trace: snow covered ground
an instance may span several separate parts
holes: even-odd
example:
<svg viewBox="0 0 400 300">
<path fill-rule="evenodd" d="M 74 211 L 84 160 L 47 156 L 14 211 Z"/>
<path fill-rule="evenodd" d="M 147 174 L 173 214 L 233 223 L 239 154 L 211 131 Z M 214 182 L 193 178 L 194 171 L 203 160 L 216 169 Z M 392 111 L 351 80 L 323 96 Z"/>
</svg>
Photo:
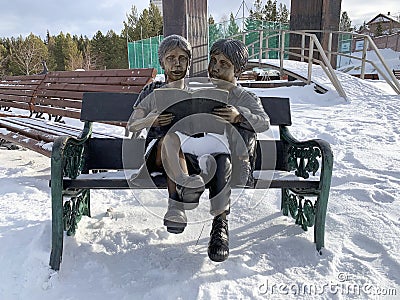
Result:
<svg viewBox="0 0 400 300">
<path fill-rule="evenodd" d="M 345 57 L 339 57 L 338 60 L 339 70 L 351 74 L 361 74 L 361 60 Z M 384 49 L 380 49 L 379 51 L 386 63 L 390 70 L 396 70 L 400 69 L 400 52 L 395 51 L 389 48 Z M 367 60 L 375 62 L 378 68 L 385 70 L 381 62 L 380 64 L 377 54 L 373 51 L 366 51 L 366 58 Z M 365 72 L 367 74 L 376 74 L 378 73 L 374 66 L 368 63 L 367 62 Z M 362 56 L 362 51 L 357 52 L 349 54 L 360 59 Z"/>
<path fill-rule="evenodd" d="M 323 95 L 315 93 L 312 86 L 256 90 L 257 94 L 287 96 L 291 98 L 293 125 L 290 132 L 299 139 L 322 138 L 331 143 L 335 158 L 326 225 L 326 242 L 321 256 L 316 252 L 313 240 L 313 230 L 305 232 L 289 217 L 282 216 L 280 209 L 280 194 L 278 190 L 247 191 L 242 194 L 234 193 L 234 204 L 229 217 L 231 253 L 229 259 L 222 263 L 214 263 L 207 258 L 207 245 L 211 224 L 206 197 L 202 198 L 200 208 L 187 212 L 191 222 L 182 235 L 169 234 L 164 227 L 162 217 L 166 208 L 166 191 L 118 191 L 102 190 L 92 192 L 92 218 L 84 217 L 80 223 L 76 236 L 65 238 L 63 261 L 59 272 L 51 271 L 48 266 L 51 240 L 51 203 L 49 186 L 50 162 L 48 158 L 27 150 L 0 150 L 0 266 L 1 270 L 0 299 L 226 299 L 295 299 L 300 296 L 305 299 L 398 299 L 400 293 L 400 97 L 382 82 L 367 82 L 355 78 L 345 88 L 351 101 L 347 103 L 332 90 Z"/>
</svg>

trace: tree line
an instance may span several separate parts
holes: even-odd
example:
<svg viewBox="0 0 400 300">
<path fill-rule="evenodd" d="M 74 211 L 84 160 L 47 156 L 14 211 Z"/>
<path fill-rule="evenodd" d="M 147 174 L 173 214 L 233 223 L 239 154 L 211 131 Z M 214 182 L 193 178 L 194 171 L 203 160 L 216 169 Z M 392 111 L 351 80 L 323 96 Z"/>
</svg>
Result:
<svg viewBox="0 0 400 300">
<path fill-rule="evenodd" d="M 287 24 L 289 21 L 289 11 L 285 5 L 281 3 L 278 5 L 276 0 L 267 0 L 264 6 L 263 4 L 263 0 L 255 0 L 253 7 L 249 12 L 249 16 L 243 20 L 244 24 L 242 24 L 243 28 L 240 28 L 236 21 L 235 16 L 231 13 L 228 20 L 224 20 L 217 24 L 211 14 L 208 20 L 209 26 L 209 37 L 210 41 L 218 40 L 218 38 L 234 36 L 241 32 L 241 30 L 248 31 L 264 28 L 265 29 L 271 29 L 271 24 Z"/>
<path fill-rule="evenodd" d="M 79 36 L 61 32 L 57 35 L 50 35 L 48 31 L 44 39 L 31 33 L 26 37 L 22 37 L 0 38 L 0 76 L 7 75 L 30 75 L 40 73 L 43 69 L 43 62 L 46 62 L 47 68 L 53 71 L 63 71 L 80 69 L 89 70 L 114 69 L 124 69 L 128 68 L 127 48 L 127 39 L 133 40 L 162 34 L 162 19 L 160 11 L 154 4 L 150 4 L 148 8 L 144 9 L 139 15 L 136 8 L 132 6 L 131 11 L 127 16 L 127 20 L 123 22 L 123 28 L 120 35 L 110 29 L 105 35 L 99 30 L 91 39 L 86 36 Z"/>
<path fill-rule="evenodd" d="M 43 62 L 46 62 L 49 71 L 64 71 L 80 69 L 89 70 L 114 69 L 128 69 L 127 46 L 127 41 L 134 41 L 163 34 L 163 19 L 157 5 L 151 4 L 139 14 L 134 4 L 123 22 L 123 29 L 119 35 L 111 29 L 104 35 L 100 30 L 91 38 L 61 32 L 57 35 L 51 35 L 48 31 L 44 39 L 32 33 L 26 37 L 21 36 L 8 38 L 0 38 L 0 76 L 9 75 L 30 75 L 40 73 L 43 69 Z M 260 22 L 266 21 L 281 22 L 288 22 L 289 12 L 285 5 L 277 4 L 277 0 L 267 0 L 264 6 L 262 0 L 255 0 L 252 10 L 246 20 L 246 30 L 250 30 Z M 225 36 L 231 36 L 241 31 L 235 20 L 232 12 L 227 26 L 215 23 L 214 18 L 209 15 L 209 31 L 210 41 Z"/>
</svg>

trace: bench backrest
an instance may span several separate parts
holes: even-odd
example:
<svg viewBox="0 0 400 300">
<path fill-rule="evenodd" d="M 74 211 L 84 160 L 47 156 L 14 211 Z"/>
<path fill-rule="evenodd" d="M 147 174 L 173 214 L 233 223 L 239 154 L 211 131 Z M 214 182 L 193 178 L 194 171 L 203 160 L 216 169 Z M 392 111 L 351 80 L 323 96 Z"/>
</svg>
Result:
<svg viewBox="0 0 400 300">
<path fill-rule="evenodd" d="M 126 122 L 133 111 L 133 106 L 138 96 L 125 93 L 97 93 L 87 92 L 89 93 L 84 93 L 81 114 L 81 121 L 104 122 Z M 270 118 L 271 125 L 277 126 L 281 125 L 290 126 L 291 122 L 290 103 L 289 98 L 277 97 L 260 97 L 264 108 Z M 109 100 L 113 98 L 113 102 Z"/>
<path fill-rule="evenodd" d="M 0 107 L 11 107 L 28 110 L 31 110 L 34 96 L 37 89 L 44 79 L 46 75 L 30 75 L 26 76 L 7 76 L 3 78 L 0 82 Z"/>
<path fill-rule="evenodd" d="M 400 80 L 400 70 L 394 70 L 393 68 L 393 73 L 396 78 Z"/>
<path fill-rule="evenodd" d="M 138 168 L 143 162 L 144 144 L 144 140 L 140 139 L 111 139 L 91 138 L 89 142 L 88 152 L 90 159 L 87 166 L 88 169 L 123 169 Z M 136 100 L 136 96 L 124 93 L 84 93 L 82 107 L 81 120 L 85 121 L 100 122 L 126 122 L 129 118 L 133 110 L 133 105 Z M 280 141 L 270 140 L 259 141 L 256 169 L 276 169 L 283 170 L 285 167 L 281 156 L 283 145 Z M 278 126 L 290 126 L 291 122 L 290 105 L 289 98 L 269 97 L 261 97 L 263 105 L 270 118 L 271 125 Z M 262 153 L 267 153 L 272 157 L 266 160 Z"/>
<path fill-rule="evenodd" d="M 118 70 L 86 71 L 54 72 L 49 72 L 43 82 L 38 88 L 34 108 L 35 112 L 45 112 L 60 116 L 70 117 L 80 119 L 80 110 L 82 106 L 83 92 L 105 92 L 128 93 L 139 93 L 144 86 L 153 81 L 156 74 L 156 69 L 150 68 L 148 69 L 124 69 Z"/>
<path fill-rule="evenodd" d="M 20 108 L 40 113 L 46 113 L 57 116 L 76 118 L 79 119 L 83 95 L 84 92 L 106 92 L 129 93 L 139 93 L 144 86 L 154 80 L 156 73 L 156 69 L 152 68 L 146 68 L 144 69 L 120 69 L 88 71 L 58 71 L 50 72 L 45 75 L 21 76 L 10 76 L 1 81 L 0 86 L 0 106 Z"/>
</svg>

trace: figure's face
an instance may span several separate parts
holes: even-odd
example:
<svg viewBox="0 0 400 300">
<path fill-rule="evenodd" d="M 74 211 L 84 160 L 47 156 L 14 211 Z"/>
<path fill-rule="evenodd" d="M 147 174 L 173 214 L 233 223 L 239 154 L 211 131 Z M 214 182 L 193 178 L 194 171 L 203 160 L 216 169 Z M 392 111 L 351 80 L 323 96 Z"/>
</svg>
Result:
<svg viewBox="0 0 400 300">
<path fill-rule="evenodd" d="M 221 54 L 213 54 L 211 55 L 209 64 L 208 68 L 208 72 L 210 77 L 222 80 L 229 82 L 234 83 L 236 82 L 234 66 L 231 62 L 224 54 L 220 53 Z"/>
<path fill-rule="evenodd" d="M 189 57 L 185 51 L 177 47 L 172 50 L 168 51 L 162 60 L 163 64 L 163 68 L 166 76 L 166 81 L 167 83 L 179 80 L 184 78 L 187 72 L 189 64 Z"/>
</svg>

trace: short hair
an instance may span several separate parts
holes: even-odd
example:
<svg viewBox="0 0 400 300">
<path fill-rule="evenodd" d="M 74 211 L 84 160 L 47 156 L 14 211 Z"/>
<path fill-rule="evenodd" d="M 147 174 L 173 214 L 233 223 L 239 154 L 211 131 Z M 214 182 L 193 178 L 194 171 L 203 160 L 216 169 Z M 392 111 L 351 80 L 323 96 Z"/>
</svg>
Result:
<svg viewBox="0 0 400 300">
<path fill-rule="evenodd" d="M 221 54 L 221 53 L 225 56 L 231 61 L 234 66 L 235 73 L 241 73 L 245 68 L 247 64 L 249 55 L 247 46 L 242 42 L 238 40 L 229 38 L 225 39 L 220 39 L 213 43 L 210 50 L 210 55 Z"/>
<path fill-rule="evenodd" d="M 192 52 L 192 48 L 189 42 L 183 37 L 179 35 L 170 35 L 164 38 L 160 44 L 159 43 L 158 54 L 159 62 L 162 67 L 163 65 L 162 60 L 166 53 L 171 50 L 176 48 L 177 47 L 181 49 L 186 52 L 189 58 L 189 62 L 191 60 Z"/>
</svg>

